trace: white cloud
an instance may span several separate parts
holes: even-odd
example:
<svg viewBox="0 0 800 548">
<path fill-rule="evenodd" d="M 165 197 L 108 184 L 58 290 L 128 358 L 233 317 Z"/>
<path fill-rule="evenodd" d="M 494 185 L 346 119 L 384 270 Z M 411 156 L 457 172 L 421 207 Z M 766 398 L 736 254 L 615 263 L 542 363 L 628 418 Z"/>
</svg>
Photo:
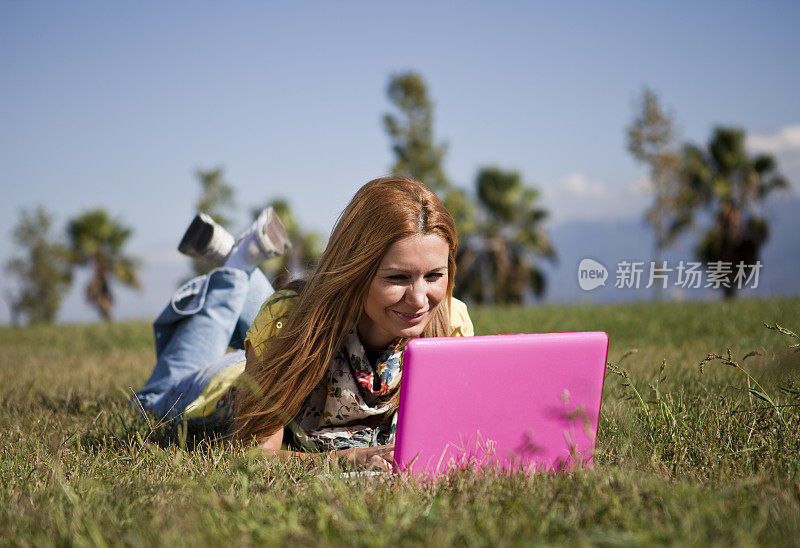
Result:
<svg viewBox="0 0 800 548">
<path fill-rule="evenodd" d="M 750 134 L 747 139 L 747 145 L 750 150 L 757 153 L 767 153 L 773 155 L 777 161 L 778 171 L 786 177 L 792 187 L 797 191 L 800 180 L 800 123 L 783 127 L 773 134 Z"/>
<path fill-rule="evenodd" d="M 592 179 L 581 172 L 572 172 L 543 185 L 543 204 L 551 213 L 550 221 L 556 223 L 568 220 L 601 220 L 639 217 L 649 201 L 645 193 L 636 191 L 633 181 L 606 182 Z"/>
<path fill-rule="evenodd" d="M 787 126 L 772 134 L 750 134 L 747 138 L 747 146 L 754 151 L 775 154 L 779 154 L 789 152 L 800 152 L 800 124 Z"/>
<path fill-rule="evenodd" d="M 600 196 L 606 193 L 606 186 L 603 182 L 590 180 L 585 175 L 575 172 L 567 175 L 562 179 L 560 185 L 570 194 L 574 196 L 584 197 L 591 196 Z"/>
</svg>

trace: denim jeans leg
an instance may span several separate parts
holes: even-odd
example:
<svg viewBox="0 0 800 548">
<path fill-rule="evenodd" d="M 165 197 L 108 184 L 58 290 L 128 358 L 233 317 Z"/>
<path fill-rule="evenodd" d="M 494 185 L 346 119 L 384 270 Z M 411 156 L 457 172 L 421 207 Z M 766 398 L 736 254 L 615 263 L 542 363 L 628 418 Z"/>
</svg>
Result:
<svg viewBox="0 0 800 548">
<path fill-rule="evenodd" d="M 262 306 L 275 291 L 271 284 L 261 270 L 257 268 L 250 275 L 247 295 L 246 295 L 235 327 L 229 343 L 229 347 L 239 350 L 244 350 L 244 341 L 247 332 L 251 326 Z"/>
<path fill-rule="evenodd" d="M 135 395 L 144 409 L 158 416 L 172 418 L 180 414 L 190 402 L 184 394 L 198 373 L 206 369 L 205 365 L 223 356 L 230 344 L 242 345 L 245 331 L 242 326 L 251 324 L 260 305 L 274 291 L 259 269 L 250 274 L 241 270 L 222 267 L 190 281 L 179 289 L 154 323 L 157 363 L 145 387 Z"/>
</svg>

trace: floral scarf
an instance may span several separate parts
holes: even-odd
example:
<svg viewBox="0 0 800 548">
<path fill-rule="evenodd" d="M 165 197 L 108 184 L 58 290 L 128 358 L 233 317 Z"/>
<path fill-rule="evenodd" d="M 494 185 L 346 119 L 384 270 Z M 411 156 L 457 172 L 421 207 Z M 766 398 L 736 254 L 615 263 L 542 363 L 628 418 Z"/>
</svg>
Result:
<svg viewBox="0 0 800 548">
<path fill-rule="evenodd" d="M 384 444 L 392 441 L 395 433 L 396 412 L 390 421 L 385 415 L 391 408 L 391 399 L 398 389 L 400 383 L 402 366 L 402 344 L 399 340 L 384 351 L 373 364 L 367 359 L 365 350 L 355 331 L 349 334 L 343 347 L 330 362 L 324 378 L 306 399 L 294 422 L 306 435 L 295 433 L 301 443 L 311 442 L 321 449 L 333 449 Z"/>
</svg>

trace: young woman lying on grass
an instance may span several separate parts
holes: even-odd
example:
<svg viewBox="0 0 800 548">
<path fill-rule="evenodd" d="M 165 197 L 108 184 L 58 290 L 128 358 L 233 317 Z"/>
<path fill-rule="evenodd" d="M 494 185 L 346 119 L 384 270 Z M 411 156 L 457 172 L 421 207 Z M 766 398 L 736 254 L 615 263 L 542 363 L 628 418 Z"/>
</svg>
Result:
<svg viewBox="0 0 800 548">
<path fill-rule="evenodd" d="M 134 397 L 143 409 L 161 417 L 194 421 L 226 429 L 235 440 L 258 443 L 268 457 L 309 456 L 305 449 L 318 448 L 351 461 L 386 469 L 391 468 L 403 349 L 408 340 L 417 337 L 473 335 L 473 329 L 465 305 L 453 297 L 457 235 L 452 217 L 433 192 L 419 182 L 399 176 L 371 180 L 358 191 L 339 218 L 318 265 L 307 281 L 275 292 L 256 265 L 285 251 L 290 244 L 280 221 L 269 207 L 237 241 L 203 213 L 194 218 L 178 249 L 187 254 L 209 258 L 223 266 L 182 286 L 154 324 L 157 364 L 148 382 Z M 240 350 L 226 354 L 228 346 Z"/>
</svg>

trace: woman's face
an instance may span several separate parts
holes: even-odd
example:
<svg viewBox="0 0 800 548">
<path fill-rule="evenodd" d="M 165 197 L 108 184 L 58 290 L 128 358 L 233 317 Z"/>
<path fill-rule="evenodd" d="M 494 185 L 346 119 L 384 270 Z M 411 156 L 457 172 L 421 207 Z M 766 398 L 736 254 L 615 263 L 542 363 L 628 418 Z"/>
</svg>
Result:
<svg viewBox="0 0 800 548">
<path fill-rule="evenodd" d="M 362 315 L 358 325 L 358 334 L 363 345 L 369 350 L 381 350 L 398 338 L 409 338 L 419 336 L 430 320 L 437 304 L 445 297 L 448 283 L 448 263 L 449 247 L 447 241 L 437 234 L 408 236 L 394 243 L 385 253 L 370 286 Z"/>
</svg>

